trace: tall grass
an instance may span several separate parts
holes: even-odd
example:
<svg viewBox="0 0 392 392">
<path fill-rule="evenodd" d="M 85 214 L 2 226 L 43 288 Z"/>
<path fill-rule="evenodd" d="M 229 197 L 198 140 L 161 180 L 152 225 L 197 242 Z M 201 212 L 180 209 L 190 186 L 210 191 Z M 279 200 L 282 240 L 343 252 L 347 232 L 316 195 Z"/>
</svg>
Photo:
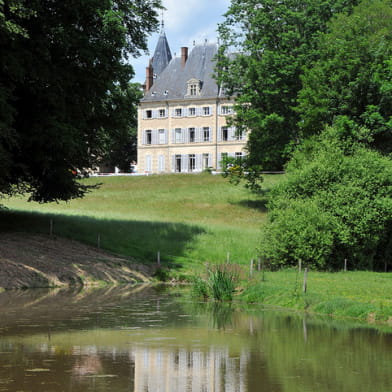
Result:
<svg viewBox="0 0 392 392">
<path fill-rule="evenodd" d="M 181 271 L 201 269 L 204 262 L 224 262 L 229 254 L 230 260 L 242 264 L 247 264 L 255 255 L 259 239 L 259 231 L 265 219 L 265 201 L 253 195 L 241 186 L 234 187 L 221 177 L 207 174 L 199 175 L 170 175 L 139 177 L 115 177 L 93 178 L 83 180 L 87 184 L 101 183 L 100 188 L 92 191 L 83 199 L 43 205 L 27 202 L 25 198 L 17 197 L 1 202 L 10 210 L 1 212 L 0 229 L 48 233 L 49 229 L 49 220 L 53 218 L 55 234 L 95 245 L 99 234 L 101 247 L 124 256 L 144 262 L 155 262 L 159 250 L 162 262 L 171 263 Z M 266 189 L 273 183 L 278 181 L 282 176 L 266 176 Z"/>
<path fill-rule="evenodd" d="M 211 266 L 208 266 L 207 275 L 204 279 L 199 276 L 195 278 L 192 288 L 192 292 L 193 296 L 205 299 L 212 299 L 216 301 L 232 301 L 236 287 L 239 281 L 241 268 L 236 265 L 237 264 L 224 263 Z"/>
</svg>

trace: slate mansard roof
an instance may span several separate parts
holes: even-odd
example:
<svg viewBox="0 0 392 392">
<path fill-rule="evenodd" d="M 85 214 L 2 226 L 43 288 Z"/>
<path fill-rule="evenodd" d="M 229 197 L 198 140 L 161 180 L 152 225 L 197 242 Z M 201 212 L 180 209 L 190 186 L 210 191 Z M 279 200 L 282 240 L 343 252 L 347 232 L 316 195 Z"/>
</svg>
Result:
<svg viewBox="0 0 392 392">
<path fill-rule="evenodd" d="M 149 91 L 146 92 L 142 102 L 152 102 L 166 100 L 173 100 L 202 99 L 218 97 L 220 93 L 219 87 L 213 78 L 215 63 L 214 59 L 218 49 L 217 44 L 206 44 L 194 46 L 190 53 L 184 66 L 183 67 L 181 57 L 176 57 L 172 59 L 164 70 L 160 73 L 156 73 L 154 68 L 154 74 L 157 74 Z M 187 95 L 188 89 L 188 82 L 193 79 L 200 80 L 200 93 L 196 96 L 191 96 Z"/>
</svg>

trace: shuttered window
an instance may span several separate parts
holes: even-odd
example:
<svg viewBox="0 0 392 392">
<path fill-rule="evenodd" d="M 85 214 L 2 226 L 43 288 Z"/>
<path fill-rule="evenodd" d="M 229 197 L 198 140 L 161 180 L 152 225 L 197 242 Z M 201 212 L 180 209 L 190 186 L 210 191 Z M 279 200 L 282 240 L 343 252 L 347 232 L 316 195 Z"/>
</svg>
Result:
<svg viewBox="0 0 392 392">
<path fill-rule="evenodd" d="M 152 170 L 152 159 L 151 155 L 146 155 L 145 158 L 145 172 L 150 173 Z"/>
<path fill-rule="evenodd" d="M 165 159 L 164 155 L 159 155 L 158 158 L 158 171 L 160 172 L 164 172 L 165 170 Z"/>
</svg>

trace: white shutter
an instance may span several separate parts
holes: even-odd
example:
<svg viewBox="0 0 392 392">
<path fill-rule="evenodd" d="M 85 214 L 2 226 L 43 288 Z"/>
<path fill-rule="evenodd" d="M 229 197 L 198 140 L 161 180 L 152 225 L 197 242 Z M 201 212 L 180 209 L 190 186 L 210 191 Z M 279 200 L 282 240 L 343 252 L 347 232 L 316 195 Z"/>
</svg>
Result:
<svg viewBox="0 0 392 392">
<path fill-rule="evenodd" d="M 210 152 L 208 155 L 208 167 L 212 167 L 212 155 Z"/>
<path fill-rule="evenodd" d="M 185 117 L 187 116 L 187 108 L 183 107 L 185 108 L 182 108 L 182 116 Z"/>
<path fill-rule="evenodd" d="M 146 143 L 146 132 L 144 129 L 142 132 L 142 144 L 145 145 Z"/>
<path fill-rule="evenodd" d="M 171 162 L 172 160 L 172 165 L 171 172 L 174 173 L 175 173 L 176 158 L 174 153 L 172 156 Z"/>
<path fill-rule="evenodd" d="M 186 154 L 182 155 L 181 156 L 181 166 L 182 172 L 188 172 L 188 164 L 189 156 Z"/>
<path fill-rule="evenodd" d="M 217 140 L 218 142 L 222 141 L 222 127 L 219 127 L 218 129 L 217 136 Z"/>
<path fill-rule="evenodd" d="M 196 154 L 195 158 L 196 160 L 196 166 L 195 171 L 199 171 L 198 172 L 202 171 L 203 167 L 202 169 L 202 162 L 203 154 Z"/>
<path fill-rule="evenodd" d="M 159 155 L 158 160 L 158 171 L 160 172 L 164 172 L 165 170 L 165 162 L 164 155 Z"/>
<path fill-rule="evenodd" d="M 222 155 L 221 153 L 218 153 L 217 158 L 217 163 L 216 165 L 218 170 L 221 169 L 221 165 Z"/>
<path fill-rule="evenodd" d="M 147 172 L 151 172 L 151 155 L 146 155 L 145 158 L 145 171 Z"/>
<path fill-rule="evenodd" d="M 165 129 L 165 144 L 168 144 L 169 140 L 168 139 L 168 133 L 169 133 L 167 129 Z"/>
</svg>

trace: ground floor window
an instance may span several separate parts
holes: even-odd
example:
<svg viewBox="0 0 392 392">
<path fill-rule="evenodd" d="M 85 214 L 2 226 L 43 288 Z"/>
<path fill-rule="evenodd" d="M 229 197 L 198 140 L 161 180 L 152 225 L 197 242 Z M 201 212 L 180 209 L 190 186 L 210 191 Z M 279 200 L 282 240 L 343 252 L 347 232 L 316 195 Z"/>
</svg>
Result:
<svg viewBox="0 0 392 392">
<path fill-rule="evenodd" d="M 195 154 L 190 154 L 188 157 L 188 170 L 191 172 L 195 171 L 196 167 L 196 159 Z"/>
<path fill-rule="evenodd" d="M 180 173 L 182 172 L 181 168 L 182 170 L 182 156 L 180 155 L 175 155 L 175 171 L 176 173 Z"/>
<path fill-rule="evenodd" d="M 146 155 L 145 158 L 145 172 L 149 172 L 148 173 L 152 172 L 152 159 L 151 155 Z"/>
</svg>

